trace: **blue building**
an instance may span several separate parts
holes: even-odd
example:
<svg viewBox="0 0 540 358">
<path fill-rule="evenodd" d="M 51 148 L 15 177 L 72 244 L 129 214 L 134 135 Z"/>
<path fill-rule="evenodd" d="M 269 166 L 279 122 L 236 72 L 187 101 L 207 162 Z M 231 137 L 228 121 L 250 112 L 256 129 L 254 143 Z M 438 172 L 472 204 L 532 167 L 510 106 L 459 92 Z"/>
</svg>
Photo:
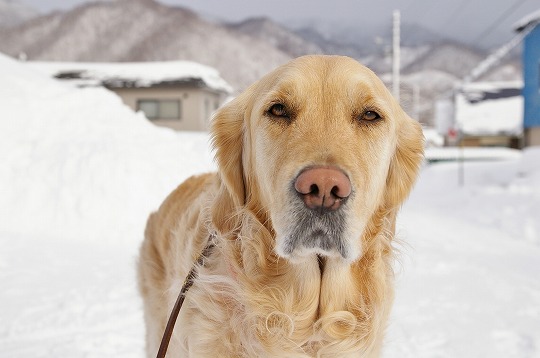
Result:
<svg viewBox="0 0 540 358">
<path fill-rule="evenodd" d="M 528 16 L 517 23 L 515 27 L 516 31 L 521 32 L 525 32 L 525 37 L 523 41 L 523 75 L 524 85 L 523 89 L 524 105 L 524 122 L 525 146 L 540 145 L 540 10 Z"/>
</svg>

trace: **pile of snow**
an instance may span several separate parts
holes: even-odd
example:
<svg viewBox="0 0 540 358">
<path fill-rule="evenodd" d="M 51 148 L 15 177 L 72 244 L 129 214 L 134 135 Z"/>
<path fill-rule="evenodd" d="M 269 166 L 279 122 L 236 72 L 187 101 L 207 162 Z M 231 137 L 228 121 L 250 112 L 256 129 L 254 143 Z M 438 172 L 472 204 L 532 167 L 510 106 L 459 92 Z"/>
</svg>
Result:
<svg viewBox="0 0 540 358">
<path fill-rule="evenodd" d="M 102 89 L 80 89 L 49 79 L 6 57 L 0 56 L 0 197 L 0 281 L 3 285 L 0 300 L 0 347 L 7 358 L 81 357 L 144 357 L 144 324 L 141 303 L 136 287 L 135 262 L 147 215 L 158 206 L 168 192 L 189 175 L 213 169 L 207 136 L 202 134 L 180 134 L 150 125 L 142 115 L 133 113 L 114 95 Z M 397 265 L 397 293 L 383 357 L 418 358 L 449 357 L 538 357 L 540 353 L 540 221 L 540 148 L 533 148 L 499 161 L 464 163 L 464 186 L 459 186 L 459 165 L 455 163 L 428 165 L 423 168 L 418 184 L 399 217 L 397 246 L 401 265 Z"/>
<path fill-rule="evenodd" d="M 55 80 L 0 54 L 0 94 L 2 101 L 0 109 L 0 217 L 10 220 L 0 220 L 0 230 L 31 235 L 44 234 L 72 239 L 127 240 L 136 243 L 141 237 L 146 217 L 177 184 L 191 174 L 213 168 L 209 154 L 206 160 L 191 163 L 192 151 L 208 154 L 208 137 L 205 133 L 189 136 L 190 140 L 186 141 L 186 135 L 152 125 L 141 113 L 136 114 L 122 103 L 121 99 L 109 91 L 99 88 L 78 89 Z"/>
<path fill-rule="evenodd" d="M 82 80 L 84 84 L 91 85 L 106 83 L 110 85 L 128 83 L 135 87 L 148 87 L 161 82 L 201 80 L 210 88 L 228 93 L 232 92 L 232 88 L 220 75 L 216 69 L 198 63 L 187 61 L 162 61 L 160 62 L 133 62 L 111 63 L 73 62 L 29 62 L 28 64 L 33 68 L 47 74 L 51 77 L 64 76 L 70 76 Z"/>
</svg>

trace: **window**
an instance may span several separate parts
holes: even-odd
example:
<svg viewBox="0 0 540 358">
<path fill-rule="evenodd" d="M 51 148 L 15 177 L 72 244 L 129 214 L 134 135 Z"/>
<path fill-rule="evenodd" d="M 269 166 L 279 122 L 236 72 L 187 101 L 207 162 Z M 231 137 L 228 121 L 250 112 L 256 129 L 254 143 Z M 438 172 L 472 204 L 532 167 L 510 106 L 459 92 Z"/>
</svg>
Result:
<svg viewBox="0 0 540 358">
<path fill-rule="evenodd" d="M 159 104 L 159 118 L 170 119 L 179 119 L 180 117 L 180 102 L 178 101 L 160 101 Z"/>
<path fill-rule="evenodd" d="M 148 119 L 152 119 L 159 118 L 159 110 L 158 101 L 152 100 L 140 100 L 137 105 L 138 109 L 139 110 L 143 112 Z"/>
<path fill-rule="evenodd" d="M 145 114 L 148 119 L 181 119 L 181 100 L 154 100 L 137 100 L 137 110 L 141 111 Z"/>
</svg>

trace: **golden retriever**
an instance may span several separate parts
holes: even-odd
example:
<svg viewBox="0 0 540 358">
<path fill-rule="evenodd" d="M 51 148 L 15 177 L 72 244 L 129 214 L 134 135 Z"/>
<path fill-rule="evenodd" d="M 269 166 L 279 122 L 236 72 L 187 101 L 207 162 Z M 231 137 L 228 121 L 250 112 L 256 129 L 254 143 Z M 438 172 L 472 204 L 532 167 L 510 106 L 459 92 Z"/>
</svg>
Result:
<svg viewBox="0 0 540 358">
<path fill-rule="evenodd" d="M 420 125 L 406 114 L 374 73 L 351 58 L 336 56 L 305 56 L 294 60 L 268 74 L 218 111 L 213 118 L 212 133 L 219 173 L 192 177 L 179 186 L 149 218 L 139 260 L 139 283 L 144 302 L 148 356 L 155 356 L 169 314 L 187 274 L 211 236 L 216 246 L 198 270 L 198 276 L 186 297 L 169 349 L 169 357 L 376 357 L 380 355 L 384 332 L 393 299 L 393 247 L 396 213 L 408 195 L 415 180 L 423 157 L 423 137 Z"/>
</svg>

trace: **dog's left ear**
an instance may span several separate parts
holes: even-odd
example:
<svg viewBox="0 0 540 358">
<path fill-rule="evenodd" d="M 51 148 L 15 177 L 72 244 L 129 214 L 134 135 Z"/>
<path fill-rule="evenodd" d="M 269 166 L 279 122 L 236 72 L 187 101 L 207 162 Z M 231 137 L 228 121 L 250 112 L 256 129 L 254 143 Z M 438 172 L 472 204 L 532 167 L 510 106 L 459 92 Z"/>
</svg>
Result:
<svg viewBox="0 0 540 358">
<path fill-rule="evenodd" d="M 416 179 L 423 160 L 424 146 L 424 138 L 422 129 L 419 123 L 411 118 L 400 108 L 395 108 L 399 118 L 397 125 L 397 143 L 395 152 L 390 164 L 389 173 L 387 178 L 385 196 L 385 204 L 388 209 L 394 209 L 399 207 L 408 196 L 413 186 Z"/>
<path fill-rule="evenodd" d="M 232 231 L 236 225 L 234 218 L 235 214 L 244 204 L 246 195 L 243 171 L 243 155 L 244 135 L 245 127 L 244 123 L 245 107 L 245 101 L 241 95 L 225 105 L 216 112 L 213 118 L 211 127 L 212 141 L 215 152 L 215 159 L 217 163 L 220 180 L 220 187 L 211 209 L 212 222 L 215 228 L 222 233 L 226 233 Z"/>
</svg>

